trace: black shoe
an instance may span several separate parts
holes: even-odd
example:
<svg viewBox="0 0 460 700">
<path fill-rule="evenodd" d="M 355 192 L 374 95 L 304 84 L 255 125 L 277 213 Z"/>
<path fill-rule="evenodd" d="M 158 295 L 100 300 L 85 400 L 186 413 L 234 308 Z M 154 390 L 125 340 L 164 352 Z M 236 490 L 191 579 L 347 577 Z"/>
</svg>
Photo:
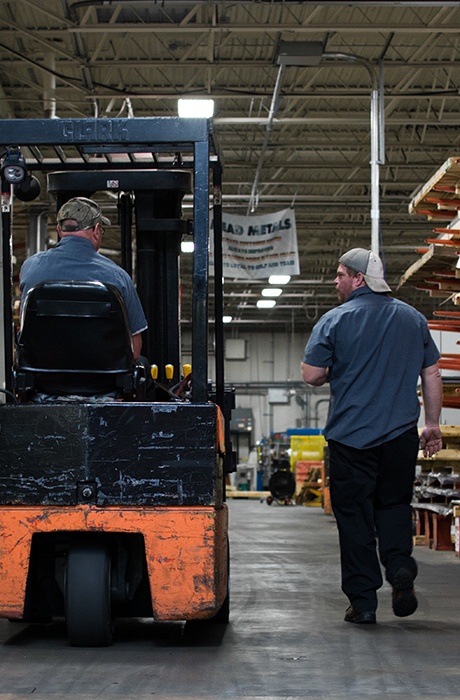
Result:
<svg viewBox="0 0 460 700">
<path fill-rule="evenodd" d="M 414 578 L 410 571 L 404 568 L 399 568 L 394 575 L 392 583 L 393 591 L 392 605 L 394 614 L 399 617 L 404 617 L 412 615 L 416 611 L 418 604 L 413 585 Z"/>
<path fill-rule="evenodd" d="M 353 606 L 349 606 L 345 613 L 344 621 L 360 624 L 376 624 L 376 616 L 375 611 L 371 611 L 355 612 Z"/>
</svg>

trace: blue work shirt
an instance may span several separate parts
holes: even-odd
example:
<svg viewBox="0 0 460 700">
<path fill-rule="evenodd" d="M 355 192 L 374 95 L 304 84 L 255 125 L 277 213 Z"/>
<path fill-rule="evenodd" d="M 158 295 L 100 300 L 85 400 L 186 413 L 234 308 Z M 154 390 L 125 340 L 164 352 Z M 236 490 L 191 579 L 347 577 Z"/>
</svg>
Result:
<svg viewBox="0 0 460 700">
<path fill-rule="evenodd" d="M 133 283 L 128 273 L 110 259 L 98 253 L 89 239 L 71 235 L 63 237 L 55 247 L 46 251 L 40 252 L 26 259 L 21 267 L 20 276 L 20 288 L 23 302 L 29 289 L 38 284 L 45 281 L 97 281 L 113 285 L 122 293 L 126 306 L 132 335 L 138 334 L 147 328 L 147 322 L 140 301 Z"/>
<path fill-rule="evenodd" d="M 417 424 L 420 413 L 420 404 L 417 394 L 417 384 L 422 369 L 435 364 L 440 356 L 423 315 L 411 306 L 386 294 L 375 293 L 366 286 L 353 291 L 342 305 L 326 313 L 314 327 L 306 346 L 303 361 L 309 365 L 330 369 L 330 382 L 331 398 L 325 433 L 326 438 L 360 449 L 369 448 L 391 440 Z"/>
</svg>

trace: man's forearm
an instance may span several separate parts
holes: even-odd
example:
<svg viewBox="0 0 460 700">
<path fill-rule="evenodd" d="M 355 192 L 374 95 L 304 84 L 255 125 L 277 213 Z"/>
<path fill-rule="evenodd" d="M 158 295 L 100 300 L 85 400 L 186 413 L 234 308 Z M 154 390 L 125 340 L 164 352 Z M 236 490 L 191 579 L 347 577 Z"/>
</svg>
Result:
<svg viewBox="0 0 460 700">
<path fill-rule="evenodd" d="M 436 365 L 424 369 L 421 374 L 422 386 L 422 393 L 426 425 L 435 425 L 439 424 L 440 414 L 442 406 L 442 382 L 438 366 Z"/>
<path fill-rule="evenodd" d="M 329 376 L 329 372 L 328 368 L 322 368 L 313 366 L 302 362 L 301 367 L 302 376 L 305 382 L 314 386 L 321 386 L 328 381 Z"/>
</svg>

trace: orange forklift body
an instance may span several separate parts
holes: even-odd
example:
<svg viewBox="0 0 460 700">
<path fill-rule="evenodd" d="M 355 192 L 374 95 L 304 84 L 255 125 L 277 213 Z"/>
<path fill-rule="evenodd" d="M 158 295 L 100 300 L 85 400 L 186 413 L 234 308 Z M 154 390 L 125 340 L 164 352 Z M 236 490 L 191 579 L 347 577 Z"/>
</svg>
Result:
<svg viewBox="0 0 460 700">
<path fill-rule="evenodd" d="M 23 618 L 27 580 L 33 535 L 38 533 L 71 532 L 140 533 L 144 536 L 147 567 L 155 620 L 189 620 L 209 617 L 222 605 L 227 589 L 227 507 L 161 507 L 157 508 L 115 507 L 103 508 L 80 505 L 73 507 L 0 507 L 0 617 Z"/>
</svg>

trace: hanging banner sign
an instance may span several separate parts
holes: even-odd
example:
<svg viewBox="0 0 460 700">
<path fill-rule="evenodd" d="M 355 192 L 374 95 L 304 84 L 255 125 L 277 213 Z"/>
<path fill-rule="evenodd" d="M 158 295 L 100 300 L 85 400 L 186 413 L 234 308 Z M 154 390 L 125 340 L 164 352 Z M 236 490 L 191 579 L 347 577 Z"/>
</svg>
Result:
<svg viewBox="0 0 460 700">
<path fill-rule="evenodd" d="M 278 274 L 299 275 L 299 267 L 295 215 L 294 209 L 290 208 L 273 214 L 244 216 L 223 213 L 222 220 L 223 274 L 227 278 L 261 279 Z M 213 223 L 211 219 L 210 251 L 210 274 L 214 275 L 213 236 Z"/>
</svg>

